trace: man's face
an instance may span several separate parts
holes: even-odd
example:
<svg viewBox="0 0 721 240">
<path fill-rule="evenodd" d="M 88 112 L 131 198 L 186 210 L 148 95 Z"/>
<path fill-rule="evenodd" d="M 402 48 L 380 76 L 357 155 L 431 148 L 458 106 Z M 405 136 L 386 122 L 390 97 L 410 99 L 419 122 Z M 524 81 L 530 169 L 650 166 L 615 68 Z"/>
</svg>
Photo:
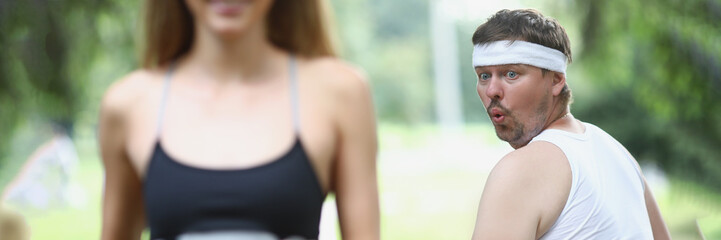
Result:
<svg viewBox="0 0 721 240">
<path fill-rule="evenodd" d="M 533 66 L 521 64 L 502 65 L 475 67 L 478 78 L 477 91 L 494 126 L 498 137 L 507 142 L 516 149 L 524 146 L 544 129 L 549 122 L 553 100 L 552 90 L 554 72 L 549 72 L 544 76 L 541 69 Z"/>
</svg>

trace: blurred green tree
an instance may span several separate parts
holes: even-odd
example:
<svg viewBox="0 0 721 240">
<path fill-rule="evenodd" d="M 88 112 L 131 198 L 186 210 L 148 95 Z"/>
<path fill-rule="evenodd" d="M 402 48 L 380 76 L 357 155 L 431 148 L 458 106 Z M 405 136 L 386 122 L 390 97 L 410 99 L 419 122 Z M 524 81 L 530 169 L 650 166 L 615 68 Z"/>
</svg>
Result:
<svg viewBox="0 0 721 240">
<path fill-rule="evenodd" d="M 642 0 L 636 1 L 614 0 L 603 1 L 587 0 L 576 0 L 582 20 L 582 50 L 578 60 L 601 93 L 591 102 L 575 106 L 575 113 L 582 118 L 591 119 L 618 139 L 641 161 L 653 161 L 669 174 L 700 182 L 721 192 L 721 1 L 715 0 Z"/>
<path fill-rule="evenodd" d="M 94 0 L 59 1 L 40 0 L 36 1 L 0 1 L 0 81 L 0 169 L 7 170 L 9 147 L 15 131 L 23 122 L 55 122 L 71 128 L 80 114 L 91 106 L 97 105 L 96 92 L 100 92 L 113 79 L 93 80 L 97 60 L 109 54 L 115 54 L 115 61 L 134 63 L 132 47 L 133 33 L 130 18 L 121 14 L 128 14 L 127 7 L 137 7 L 137 2 L 127 3 L 123 1 Z M 120 25 L 111 25 L 112 22 L 125 22 Z M 117 64 L 121 69 L 128 64 Z"/>
<path fill-rule="evenodd" d="M 17 124 L 31 114 L 37 114 L 43 117 L 63 121 L 70 119 L 76 111 L 78 84 L 65 74 L 64 64 L 67 59 L 67 39 L 66 30 L 62 25 L 64 17 L 57 11 L 50 11 L 58 7 L 66 8 L 66 6 L 47 1 L 30 2 L 26 1 L 2 1 L 0 5 L 0 43 L 1 47 L 0 74 L 0 117 L 2 121 L 0 125 L 0 133 L 7 137 L 0 138 L 0 159 L 4 159 L 7 149 L 9 140 Z"/>
<path fill-rule="evenodd" d="M 429 20 L 429 0 L 396 0 L 392 1 L 380 0 L 331 0 L 335 13 L 343 58 L 361 66 L 368 76 L 372 87 L 377 114 L 380 121 L 410 124 L 433 122 L 435 118 L 433 85 Z"/>
</svg>

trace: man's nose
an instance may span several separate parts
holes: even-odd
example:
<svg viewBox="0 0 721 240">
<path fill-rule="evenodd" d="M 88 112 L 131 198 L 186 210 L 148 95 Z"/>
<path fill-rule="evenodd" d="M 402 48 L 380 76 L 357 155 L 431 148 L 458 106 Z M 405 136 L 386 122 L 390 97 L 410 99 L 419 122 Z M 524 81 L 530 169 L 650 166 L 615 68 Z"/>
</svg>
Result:
<svg viewBox="0 0 721 240">
<path fill-rule="evenodd" d="M 494 74 L 491 79 L 490 79 L 487 87 L 485 92 L 486 96 L 492 99 L 502 100 L 503 96 L 503 85 L 502 81 L 500 77 L 498 77 Z"/>
</svg>

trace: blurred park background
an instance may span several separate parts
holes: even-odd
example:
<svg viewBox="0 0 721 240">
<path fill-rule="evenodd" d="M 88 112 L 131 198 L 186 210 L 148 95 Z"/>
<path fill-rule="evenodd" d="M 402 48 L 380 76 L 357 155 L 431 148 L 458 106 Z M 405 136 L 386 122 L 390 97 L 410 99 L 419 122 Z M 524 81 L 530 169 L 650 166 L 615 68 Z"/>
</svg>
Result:
<svg viewBox="0 0 721 240">
<path fill-rule="evenodd" d="M 330 0 L 339 50 L 342 58 L 364 70 L 372 87 L 379 124 L 379 178 L 382 213 L 382 238 L 387 239 L 470 239 L 477 206 L 488 171 L 511 148 L 497 139 L 475 91 L 475 76 L 470 64 L 472 46 L 469 39 L 476 27 L 499 9 L 534 8 L 559 20 L 570 36 L 574 58 L 568 72 L 568 81 L 574 95 L 572 111 L 576 117 L 603 128 L 627 147 L 643 167 L 674 239 L 721 239 L 721 0 L 527 0 Z M 96 141 L 96 131 L 99 102 L 104 91 L 112 82 L 138 66 L 136 45 L 142 1 L 100 0 L 61 0 L 4 1 L 0 2 L 0 187 L 6 194 L 5 208 L 22 214 L 30 227 L 33 239 L 98 239 L 100 229 L 100 206 L 103 177 Z M 337 239 L 331 195 L 323 213 L 322 239 Z M 7 186 L 25 186 L 34 180 L 47 188 L 20 193 Z M 43 155 L 64 156 L 58 161 L 43 160 Z"/>
</svg>

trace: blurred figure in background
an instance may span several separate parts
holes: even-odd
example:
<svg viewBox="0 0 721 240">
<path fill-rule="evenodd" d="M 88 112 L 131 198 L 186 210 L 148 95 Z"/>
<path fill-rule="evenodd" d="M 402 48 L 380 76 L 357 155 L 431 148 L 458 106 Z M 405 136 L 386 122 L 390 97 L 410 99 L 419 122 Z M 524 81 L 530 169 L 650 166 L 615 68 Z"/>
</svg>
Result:
<svg viewBox="0 0 721 240">
<path fill-rule="evenodd" d="M 53 133 L 52 138 L 36 149 L 24 164 L 17 176 L 6 186 L 1 199 L 7 203 L 23 207 L 45 210 L 51 207 L 61 207 L 65 206 L 78 207 L 83 206 L 84 194 L 82 188 L 71 183 L 70 179 L 77 169 L 78 161 L 78 155 L 74 144 L 69 134 L 70 125 L 57 122 L 51 123 Z"/>
<path fill-rule="evenodd" d="M 342 237 L 346 239 L 379 239 L 379 212 L 375 162 L 377 149 L 375 122 L 369 87 L 356 70 L 336 58 L 326 31 L 327 24 L 322 17 L 324 4 L 321 0 L 295 1 L 249 0 L 185 0 L 181 1 L 146 1 L 145 35 L 142 67 L 119 80 L 106 92 L 101 106 L 99 138 L 105 172 L 102 239 L 137 239 L 147 223 L 152 239 L 243 239 L 317 239 L 321 206 L 328 192 L 335 192 Z"/>
<path fill-rule="evenodd" d="M 509 143 L 515 150 L 502 158 L 490 173 L 480 201 L 473 239 L 670 239 L 669 234 L 653 196 L 636 161 L 620 143 L 598 127 L 575 119 L 570 113 L 571 92 L 566 83 L 566 64 L 571 62 L 570 43 L 563 27 L 554 19 L 545 17 L 536 10 L 501 10 L 477 28 L 472 39 L 474 45 L 473 64 L 478 77 L 477 90 L 499 138 Z"/>
<path fill-rule="evenodd" d="M 53 121 L 50 125 L 52 129 L 52 137 L 36 149 L 25 162 L 18 173 L 7 185 L 0 196 L 0 240 L 21 240 L 30 239 L 30 230 L 23 216 L 5 205 L 12 205 L 14 209 L 26 209 L 47 210 L 51 208 L 68 206 L 78 208 L 84 206 L 84 190 L 69 180 L 76 171 L 78 163 L 78 156 L 74 143 L 70 136 L 71 125 Z"/>
</svg>

